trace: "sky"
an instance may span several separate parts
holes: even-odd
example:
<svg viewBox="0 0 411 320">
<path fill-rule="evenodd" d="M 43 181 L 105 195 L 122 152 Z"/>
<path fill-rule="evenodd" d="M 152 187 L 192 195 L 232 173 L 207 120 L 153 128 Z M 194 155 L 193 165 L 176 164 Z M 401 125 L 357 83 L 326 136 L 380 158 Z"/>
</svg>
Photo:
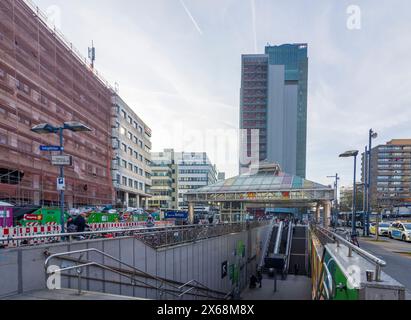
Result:
<svg viewBox="0 0 411 320">
<path fill-rule="evenodd" d="M 363 150 L 368 142 L 368 131 L 371 127 L 380 134 L 373 144 L 382 144 L 394 138 L 411 138 L 411 42 L 409 36 L 411 29 L 411 1 L 404 0 L 245 0 L 34 0 L 78 50 L 87 56 L 87 50 L 93 39 L 97 52 L 96 68 L 111 84 L 117 83 L 122 97 L 153 131 L 153 151 L 160 151 L 165 148 L 173 148 L 177 151 L 207 152 L 219 171 L 225 171 L 228 177 L 238 175 L 238 138 L 241 71 L 241 54 L 263 53 L 267 43 L 274 45 L 286 43 L 308 43 L 309 52 L 308 130 L 307 149 L 307 178 L 328 185 L 334 183 L 327 176 L 339 173 L 342 185 L 352 185 L 353 162 L 349 159 L 342 159 L 337 156 L 347 150 Z"/>
</svg>

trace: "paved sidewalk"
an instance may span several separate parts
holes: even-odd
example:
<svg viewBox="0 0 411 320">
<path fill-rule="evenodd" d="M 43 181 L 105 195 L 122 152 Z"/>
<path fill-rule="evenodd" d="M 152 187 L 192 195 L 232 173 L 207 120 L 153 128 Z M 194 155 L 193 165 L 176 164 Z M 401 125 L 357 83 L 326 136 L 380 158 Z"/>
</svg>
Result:
<svg viewBox="0 0 411 320">
<path fill-rule="evenodd" d="M 261 289 L 257 287 L 256 289 L 248 289 L 242 293 L 241 298 L 245 300 L 312 300 L 311 295 L 311 279 L 305 276 L 301 276 L 289 275 L 285 281 L 281 280 L 277 280 L 277 292 L 274 293 L 274 282 L 271 278 L 265 277 L 263 280 L 263 286 Z"/>
<path fill-rule="evenodd" d="M 58 290 L 49 290 L 45 289 L 45 290 L 34 291 L 15 296 L 13 296 L 3 299 L 6 300 L 142 300 L 140 299 L 131 297 L 92 292 L 83 291 L 83 292 L 80 296 L 77 294 L 77 290 L 66 289 Z"/>
</svg>

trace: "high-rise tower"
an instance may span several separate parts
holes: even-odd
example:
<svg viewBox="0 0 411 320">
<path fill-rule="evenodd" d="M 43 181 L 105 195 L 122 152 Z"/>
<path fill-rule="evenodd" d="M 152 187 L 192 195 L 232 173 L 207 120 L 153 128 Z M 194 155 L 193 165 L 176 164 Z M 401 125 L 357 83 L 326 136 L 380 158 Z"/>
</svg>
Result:
<svg viewBox="0 0 411 320">
<path fill-rule="evenodd" d="M 283 171 L 306 178 L 306 148 L 307 126 L 308 51 L 308 44 L 287 44 L 278 46 L 267 46 L 264 54 L 242 55 L 242 74 L 240 120 L 240 128 L 247 130 L 240 142 L 240 173 L 248 170 L 248 163 L 242 163 L 244 158 L 252 157 L 253 143 L 258 145 L 258 156 L 253 157 L 261 161 L 266 161 L 280 164 Z M 251 139 L 252 129 L 259 131 L 259 138 L 258 143 Z"/>
</svg>

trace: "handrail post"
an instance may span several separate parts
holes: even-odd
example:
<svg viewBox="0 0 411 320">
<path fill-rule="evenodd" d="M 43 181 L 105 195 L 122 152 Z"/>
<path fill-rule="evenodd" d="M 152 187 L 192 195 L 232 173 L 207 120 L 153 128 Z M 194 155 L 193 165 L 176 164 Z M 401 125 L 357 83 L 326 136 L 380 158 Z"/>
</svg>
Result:
<svg viewBox="0 0 411 320">
<path fill-rule="evenodd" d="M 81 295 L 82 291 L 81 286 L 81 272 L 80 268 L 77 269 L 78 277 L 78 295 Z"/>
<path fill-rule="evenodd" d="M 353 252 L 352 248 L 353 247 L 348 247 L 348 257 L 352 257 L 352 250 Z"/>
<path fill-rule="evenodd" d="M 377 282 L 381 281 L 381 266 L 378 264 L 376 264 L 375 280 Z"/>
</svg>

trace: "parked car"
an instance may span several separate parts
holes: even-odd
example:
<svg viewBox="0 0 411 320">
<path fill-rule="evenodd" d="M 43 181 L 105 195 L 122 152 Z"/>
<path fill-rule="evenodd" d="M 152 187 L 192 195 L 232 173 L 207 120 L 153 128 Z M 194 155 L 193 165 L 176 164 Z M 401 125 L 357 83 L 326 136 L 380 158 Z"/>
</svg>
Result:
<svg viewBox="0 0 411 320">
<path fill-rule="evenodd" d="M 381 222 L 378 227 L 378 235 L 383 236 L 388 236 L 389 234 L 389 230 L 391 223 Z M 370 226 L 370 230 L 369 228 L 371 234 L 376 234 L 376 223 L 372 223 Z"/>
<path fill-rule="evenodd" d="M 411 241 L 411 223 L 399 222 L 394 222 L 389 229 L 389 237 L 393 239 L 396 239 L 404 241 Z"/>
</svg>

